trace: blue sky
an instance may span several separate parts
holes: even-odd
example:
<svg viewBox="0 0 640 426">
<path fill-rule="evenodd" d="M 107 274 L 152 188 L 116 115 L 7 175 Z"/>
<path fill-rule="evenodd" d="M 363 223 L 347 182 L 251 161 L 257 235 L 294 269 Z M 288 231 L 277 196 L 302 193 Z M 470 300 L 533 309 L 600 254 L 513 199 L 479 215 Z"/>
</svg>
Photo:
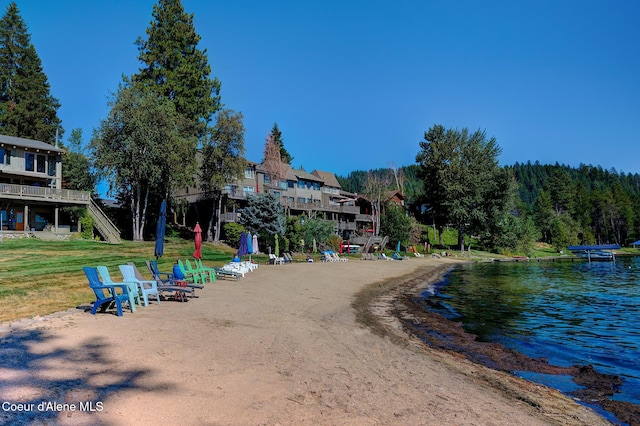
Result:
<svg viewBox="0 0 640 426">
<path fill-rule="evenodd" d="M 223 104 L 245 114 L 247 158 L 260 162 L 267 133 L 277 121 L 295 167 L 331 171 L 345 176 L 349 171 L 413 164 L 425 131 L 437 123 L 449 128 L 482 129 L 502 147 L 500 162 L 504 165 L 527 161 L 576 166 L 582 163 L 634 173 L 640 173 L 640 144 L 637 127 L 640 116 L 639 2 L 574 0 L 497 1 L 315 1 L 214 1 L 182 0 L 186 11 L 195 14 L 196 31 L 202 36 L 200 47 L 207 49 L 213 75 L 221 79 Z M 73 128 L 83 128 L 85 142 L 108 112 L 107 100 L 124 75 L 136 73 L 140 65 L 134 41 L 148 28 L 155 0 L 16 1 L 50 81 L 52 95 L 61 101 L 60 115 L 67 138 Z"/>
</svg>

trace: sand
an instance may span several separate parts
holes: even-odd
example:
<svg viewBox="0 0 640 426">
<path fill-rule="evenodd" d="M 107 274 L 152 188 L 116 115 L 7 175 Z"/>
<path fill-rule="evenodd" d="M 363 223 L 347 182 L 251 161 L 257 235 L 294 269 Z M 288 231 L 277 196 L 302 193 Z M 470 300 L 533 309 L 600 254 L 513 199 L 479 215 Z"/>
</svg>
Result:
<svg viewBox="0 0 640 426">
<path fill-rule="evenodd" d="M 605 425 L 607 421 L 556 391 L 479 366 L 458 357 L 424 347 L 419 341 L 403 332 L 397 320 L 387 314 L 394 301 L 388 292 L 418 271 L 430 271 L 434 279 L 455 261 L 448 259 L 417 258 L 404 261 L 373 261 L 351 260 L 347 262 L 276 265 L 263 265 L 237 282 L 220 280 L 197 292 L 199 297 L 184 303 L 165 301 L 119 317 L 109 314 L 92 315 L 79 309 L 46 317 L 6 324 L 0 327 L 0 423 L 142 425 L 147 424 L 236 425 Z"/>
</svg>

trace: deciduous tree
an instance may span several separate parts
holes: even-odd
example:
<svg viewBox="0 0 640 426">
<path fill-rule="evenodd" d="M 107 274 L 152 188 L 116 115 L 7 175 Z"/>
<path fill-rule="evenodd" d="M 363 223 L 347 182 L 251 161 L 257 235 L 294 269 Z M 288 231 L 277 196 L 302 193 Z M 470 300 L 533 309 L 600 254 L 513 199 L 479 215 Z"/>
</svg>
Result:
<svg viewBox="0 0 640 426">
<path fill-rule="evenodd" d="M 494 137 L 487 139 L 484 131 L 478 130 L 472 134 L 465 128 L 461 130 L 453 129 L 446 130 L 440 125 L 436 125 L 424 134 L 424 141 L 420 142 L 421 149 L 416 158 L 420 166 L 420 175 L 424 182 L 427 201 L 432 210 L 436 227 L 441 231 L 447 223 L 453 224 L 458 231 L 458 241 L 460 248 L 464 250 L 464 236 L 466 232 L 486 226 L 488 220 L 494 216 L 492 211 L 501 201 L 494 198 L 505 194 L 495 194 L 495 182 L 502 177 L 497 159 L 500 150 Z M 492 200 L 489 204 L 488 199 Z"/>
<path fill-rule="evenodd" d="M 173 188 L 186 186 L 191 183 L 196 172 L 195 164 L 191 159 L 195 157 L 196 137 L 186 138 L 179 130 L 184 123 L 184 116 L 176 112 L 174 103 L 139 85 L 123 84 L 110 103 L 111 109 L 107 118 L 103 120 L 95 133 L 91 143 L 95 166 L 103 173 L 110 185 L 110 191 L 131 208 L 132 234 L 134 240 L 143 240 L 143 236 L 150 196 L 155 194 L 157 198 L 165 197 Z"/>
<path fill-rule="evenodd" d="M 218 114 L 216 126 L 211 130 L 210 136 L 206 141 L 202 151 L 201 173 L 202 179 L 202 187 L 206 195 L 214 199 L 215 207 L 212 211 L 207 232 L 207 240 L 218 242 L 220 238 L 221 212 L 223 190 L 227 183 L 233 182 L 241 178 L 248 165 L 244 157 L 244 136 L 245 130 L 242 114 L 229 109 L 224 109 Z M 214 220 L 216 219 L 215 236 L 212 232 Z"/>
</svg>

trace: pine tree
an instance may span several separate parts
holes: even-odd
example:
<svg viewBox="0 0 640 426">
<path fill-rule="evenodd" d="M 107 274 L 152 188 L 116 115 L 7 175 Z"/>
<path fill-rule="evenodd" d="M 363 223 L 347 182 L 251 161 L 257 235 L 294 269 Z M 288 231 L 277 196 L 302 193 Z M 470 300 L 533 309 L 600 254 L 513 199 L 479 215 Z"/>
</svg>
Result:
<svg viewBox="0 0 640 426">
<path fill-rule="evenodd" d="M 208 62 L 206 49 L 200 50 L 197 46 L 201 38 L 196 32 L 193 21 L 193 15 L 185 12 L 180 0 L 160 0 L 153 8 L 152 15 L 153 19 L 146 31 L 147 39 L 138 38 L 136 42 L 139 52 L 138 58 L 144 65 L 133 78 L 134 81 L 141 82 L 160 95 L 174 102 L 176 111 L 188 118 L 188 127 L 181 130 L 190 136 L 194 135 L 200 138 L 205 135 L 207 124 L 221 107 L 219 92 L 221 84 L 217 78 L 210 79 L 211 68 Z"/>
<path fill-rule="evenodd" d="M 284 148 L 284 142 L 282 138 L 282 133 L 278 127 L 277 123 L 274 123 L 270 134 L 272 137 L 274 143 L 279 147 L 279 151 L 282 161 L 287 164 L 291 165 L 293 158 L 288 151 Z"/>
<path fill-rule="evenodd" d="M 60 105 L 59 101 L 50 94 L 50 86 L 35 48 L 30 41 L 30 35 L 15 3 L 9 5 L 5 14 L 0 21 L 0 130 L 3 134 L 27 138 L 54 144 L 56 135 L 56 129 L 60 130 L 61 121 L 56 114 Z"/>
</svg>

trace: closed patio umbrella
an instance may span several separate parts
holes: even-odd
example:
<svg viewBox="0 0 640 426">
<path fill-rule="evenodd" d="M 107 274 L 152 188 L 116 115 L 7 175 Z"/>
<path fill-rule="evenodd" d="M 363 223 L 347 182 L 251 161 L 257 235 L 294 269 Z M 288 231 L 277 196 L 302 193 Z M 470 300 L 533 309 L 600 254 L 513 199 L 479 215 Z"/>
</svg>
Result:
<svg viewBox="0 0 640 426">
<path fill-rule="evenodd" d="M 396 252 L 398 252 L 399 253 L 401 249 L 401 245 L 400 241 L 398 241 L 397 248 L 396 247 Z"/>
<path fill-rule="evenodd" d="M 155 244 L 154 255 L 157 259 L 163 256 L 164 248 L 164 240 L 166 224 L 166 200 L 163 200 L 161 204 L 159 217 L 158 218 L 156 233 L 156 239 Z"/>
<path fill-rule="evenodd" d="M 255 254 L 259 252 L 258 239 L 257 234 L 254 234 L 253 236 L 253 240 L 252 245 L 254 255 Z"/>
<path fill-rule="evenodd" d="M 197 222 L 194 229 L 195 235 L 195 250 L 192 256 L 196 259 L 201 260 L 202 258 L 201 248 L 202 244 L 202 230 L 198 222 Z"/>
<path fill-rule="evenodd" d="M 243 231 L 241 234 L 237 256 L 240 258 L 248 254 L 247 247 L 247 234 Z"/>
<path fill-rule="evenodd" d="M 249 232 L 246 239 L 247 241 L 247 251 L 249 255 L 252 255 L 253 253 L 253 241 L 252 234 Z"/>
</svg>

